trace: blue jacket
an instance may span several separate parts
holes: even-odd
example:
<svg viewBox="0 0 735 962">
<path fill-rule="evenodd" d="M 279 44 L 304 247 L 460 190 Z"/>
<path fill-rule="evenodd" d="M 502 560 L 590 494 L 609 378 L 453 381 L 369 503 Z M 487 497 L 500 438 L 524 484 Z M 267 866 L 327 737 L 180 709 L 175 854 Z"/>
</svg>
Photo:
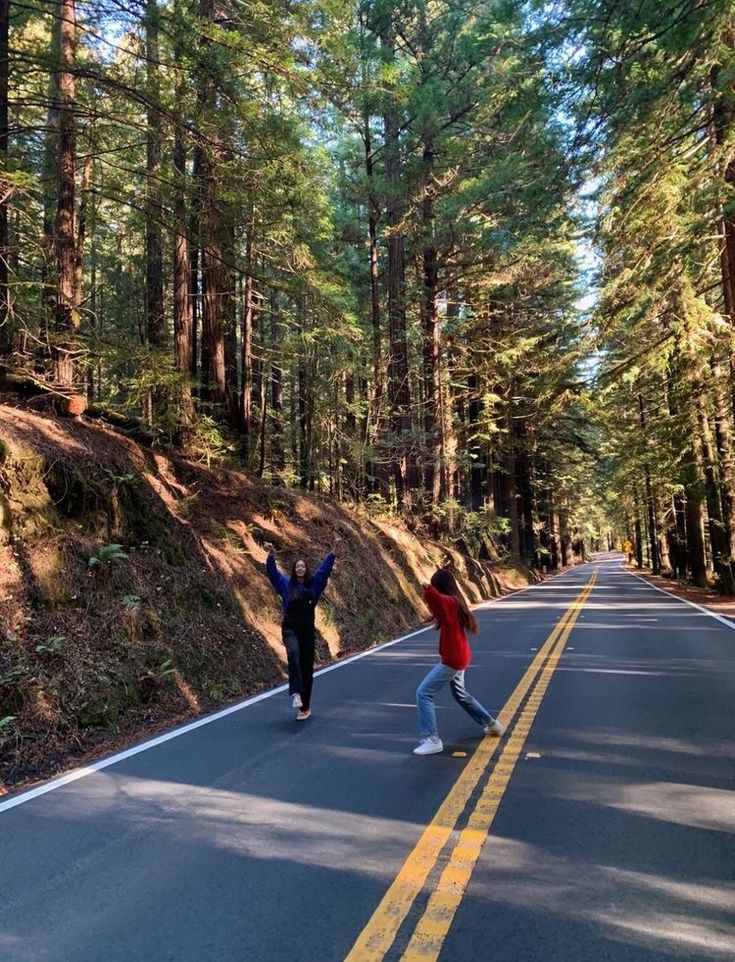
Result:
<svg viewBox="0 0 735 962">
<path fill-rule="evenodd" d="M 269 553 L 266 560 L 266 571 L 270 582 L 280 597 L 284 614 L 286 614 L 290 598 L 291 588 L 291 580 L 278 569 L 275 558 Z M 300 590 L 310 592 L 315 605 L 325 588 L 335 561 L 335 556 L 331 551 L 322 561 L 312 576 L 309 584 Z"/>
</svg>

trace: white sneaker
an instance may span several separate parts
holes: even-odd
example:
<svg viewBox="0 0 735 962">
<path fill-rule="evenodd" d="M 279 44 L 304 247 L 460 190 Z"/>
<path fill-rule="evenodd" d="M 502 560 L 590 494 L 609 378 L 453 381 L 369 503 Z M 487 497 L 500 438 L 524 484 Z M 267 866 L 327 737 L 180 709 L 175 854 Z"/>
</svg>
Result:
<svg viewBox="0 0 735 962">
<path fill-rule="evenodd" d="M 413 751 L 414 754 L 419 755 L 428 755 L 443 752 L 443 744 L 441 740 L 438 736 L 430 736 L 420 743 Z"/>
<path fill-rule="evenodd" d="M 303 704 L 301 696 L 299 693 L 294 693 L 291 698 L 291 704 L 292 708 L 297 709 L 301 709 Z"/>
<path fill-rule="evenodd" d="M 499 737 L 504 733 L 505 727 L 499 720 L 495 719 L 484 726 L 482 730 L 484 734 Z"/>
</svg>

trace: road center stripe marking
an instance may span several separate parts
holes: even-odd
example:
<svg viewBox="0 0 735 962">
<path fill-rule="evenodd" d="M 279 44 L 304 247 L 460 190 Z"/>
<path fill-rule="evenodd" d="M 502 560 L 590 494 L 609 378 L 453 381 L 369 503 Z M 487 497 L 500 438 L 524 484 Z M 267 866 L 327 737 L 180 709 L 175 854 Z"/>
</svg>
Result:
<svg viewBox="0 0 735 962">
<path fill-rule="evenodd" d="M 493 771 L 455 846 L 402 958 L 406 962 L 424 962 L 437 959 L 477 862 L 534 720 L 569 637 L 584 604 L 592 591 L 596 575 L 594 575 L 567 620 L 555 646 L 536 683 Z"/>
<path fill-rule="evenodd" d="M 481 742 L 430 823 L 426 828 L 375 911 L 346 957 L 344 962 L 380 962 L 391 947 L 399 929 L 450 837 L 472 793 L 487 769 L 501 740 L 486 737 Z M 557 641 L 563 636 L 568 625 L 570 631 L 594 583 L 596 576 L 596 569 L 589 582 L 565 612 L 527 669 L 498 717 L 508 728 Z"/>
</svg>

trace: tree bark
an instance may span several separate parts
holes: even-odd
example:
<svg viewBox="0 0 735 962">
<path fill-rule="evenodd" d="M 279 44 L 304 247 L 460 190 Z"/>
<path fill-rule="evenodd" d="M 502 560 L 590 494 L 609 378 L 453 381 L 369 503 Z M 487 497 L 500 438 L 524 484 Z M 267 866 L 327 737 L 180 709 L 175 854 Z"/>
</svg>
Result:
<svg viewBox="0 0 735 962">
<path fill-rule="evenodd" d="M 703 498 L 699 485 L 685 486 L 686 537 L 687 559 L 693 583 L 699 587 L 707 587 L 707 566 L 704 533 Z"/>
<path fill-rule="evenodd" d="M 424 137 L 422 161 L 422 280 L 423 287 L 422 308 L 423 323 L 425 404 L 424 419 L 425 444 L 429 452 L 429 462 L 424 484 L 434 504 L 439 503 L 442 495 L 442 425 L 440 415 L 441 382 L 440 377 L 440 331 L 437 306 L 438 261 L 434 238 L 434 188 L 432 182 L 434 155 L 433 138 L 428 134 Z"/>
<path fill-rule="evenodd" d="M 273 287 L 270 294 L 271 334 L 271 343 L 274 354 L 274 359 L 271 365 L 271 406 L 273 414 L 272 422 L 271 447 L 272 469 L 277 481 L 282 484 L 285 468 L 283 374 L 280 362 L 276 360 L 279 341 L 278 306 L 278 293 Z"/>
<path fill-rule="evenodd" d="M 654 574 L 659 574 L 661 570 L 653 489 L 650 468 L 648 461 L 649 441 L 647 429 L 644 403 L 642 393 L 638 392 L 639 415 L 641 434 L 645 452 L 644 457 L 644 474 L 648 523 L 648 537 L 650 549 L 651 568 Z"/>
<path fill-rule="evenodd" d="M 202 370 L 203 394 L 209 402 L 219 408 L 221 414 L 227 414 L 227 382 L 225 356 L 224 295 L 226 284 L 223 242 L 224 229 L 222 213 L 218 203 L 220 192 L 217 181 L 218 171 L 215 166 L 221 153 L 216 123 L 217 97 L 212 65 L 205 63 L 200 81 L 199 102 L 201 113 L 201 123 L 207 134 L 207 141 L 199 140 L 200 191 L 202 210 L 201 225 L 202 341 Z M 200 0 L 200 14 L 203 20 L 214 23 L 217 17 L 213 0 Z M 205 36 L 202 42 L 204 58 L 210 53 L 211 41 Z"/>
<path fill-rule="evenodd" d="M 9 95 L 9 0 L 0 0 L 0 355 L 5 356 L 9 355 L 12 349 L 12 341 L 10 329 L 9 268 L 9 227 L 8 208 L 11 192 L 9 182 L 5 176 L 8 169 L 9 119 L 8 99 Z"/>
<path fill-rule="evenodd" d="M 715 435 L 719 466 L 719 479 L 722 509 L 723 537 L 727 554 L 722 563 L 729 565 L 731 572 L 728 582 L 735 589 L 735 483 L 733 468 L 733 457 L 730 424 L 725 397 L 724 378 L 719 360 L 713 359 L 711 364 L 712 378 L 712 391 L 714 411 Z"/>
<path fill-rule="evenodd" d="M 160 97 L 158 66 L 159 54 L 159 12 L 157 0 L 146 0 L 145 17 L 147 110 L 146 117 L 146 197 L 145 204 L 146 300 L 148 342 L 153 348 L 164 347 L 166 334 L 164 310 L 163 279 L 163 252 L 161 223 L 161 116 L 155 105 Z"/>
<path fill-rule="evenodd" d="M 730 148 L 723 158 L 718 158 L 719 173 L 724 190 L 724 196 L 729 199 L 721 209 L 719 230 L 721 234 L 720 262 L 724 310 L 730 321 L 731 327 L 735 328 L 735 207 L 731 200 L 735 187 L 735 156 Z M 729 76 L 729 93 L 724 93 L 718 89 L 722 78 L 722 66 L 720 61 L 711 71 L 711 85 L 714 99 L 711 125 L 714 143 L 718 151 L 723 151 L 735 130 L 735 85 Z M 731 60 L 735 55 L 735 25 L 731 25 L 723 34 L 722 41 Z M 735 356 L 731 353 L 730 360 L 731 400 L 735 408 Z"/>
<path fill-rule="evenodd" d="M 698 444 L 700 451 L 698 459 L 701 463 L 704 476 L 711 546 L 714 566 L 725 593 L 729 595 L 735 593 L 732 570 L 729 560 L 729 546 L 726 541 L 720 492 L 715 466 L 716 459 L 707 409 L 706 397 L 702 388 L 695 399 L 699 428 Z"/>
<path fill-rule="evenodd" d="M 475 372 L 471 371 L 468 375 L 467 384 L 469 397 L 467 408 L 467 449 L 469 478 L 468 483 L 469 507 L 474 511 L 479 511 L 484 507 L 485 497 L 485 486 L 487 471 L 484 454 L 484 447 L 479 438 L 481 413 L 482 407 L 479 379 Z"/>
<path fill-rule="evenodd" d="M 384 112 L 384 127 L 386 175 L 388 192 L 387 213 L 389 353 L 388 366 L 388 387 L 394 447 L 394 475 L 398 505 L 402 505 L 409 499 L 408 480 L 409 469 L 408 454 L 408 437 L 411 428 L 410 405 L 410 392 L 406 328 L 404 231 L 401 221 L 401 167 L 398 114 L 391 92 L 389 90 Z M 381 38 L 387 64 L 395 62 L 395 46 L 392 31 L 386 28 Z"/>
<path fill-rule="evenodd" d="M 195 411 L 191 388 L 193 343 L 193 300 L 190 295 L 190 265 L 187 235 L 186 188 L 186 134 L 182 123 L 178 122 L 175 127 L 174 136 L 173 165 L 174 170 L 173 203 L 174 228 L 173 233 L 173 310 L 175 366 L 180 378 L 178 391 L 176 443 L 185 450 L 189 446 L 195 418 Z M 184 96 L 184 74 L 179 70 L 176 75 L 175 88 L 176 102 L 180 105 Z M 177 41 L 177 62 L 181 53 L 181 44 Z M 176 3 L 174 10 L 180 17 L 180 5 Z"/>
<path fill-rule="evenodd" d="M 636 564 L 640 570 L 643 566 L 643 541 L 641 521 L 641 507 L 637 483 L 633 482 L 633 492 L 635 512 L 634 528 L 635 536 L 635 548 Z"/>
<path fill-rule="evenodd" d="M 245 264 L 244 299 L 241 328 L 241 363 L 242 379 L 239 410 L 244 453 L 247 460 L 251 443 L 252 429 L 253 360 L 252 347 L 255 309 L 254 282 L 252 272 L 254 217 L 252 210 L 246 243 Z"/>
<path fill-rule="evenodd" d="M 79 325 L 76 297 L 76 263 L 77 251 L 75 229 L 75 192 L 76 130 L 75 107 L 76 93 L 75 76 L 73 70 L 76 52 L 77 34 L 75 0 L 58 0 L 59 34 L 58 95 L 59 101 L 58 172 L 58 198 L 55 235 L 55 246 L 57 270 L 57 286 L 55 319 L 56 335 L 54 342 L 54 380 L 62 387 L 73 387 L 76 375 L 76 355 L 78 348 L 74 337 Z"/>
<path fill-rule="evenodd" d="M 365 167 L 368 186 L 368 225 L 370 296 L 370 312 L 372 339 L 372 392 L 370 408 L 370 417 L 371 431 L 377 432 L 380 416 L 380 411 L 384 389 L 382 366 L 382 343 L 379 274 L 379 259 L 377 229 L 380 215 L 378 204 L 375 195 L 375 187 L 374 164 L 369 112 L 366 105 L 363 117 L 363 137 L 365 156 Z"/>
</svg>

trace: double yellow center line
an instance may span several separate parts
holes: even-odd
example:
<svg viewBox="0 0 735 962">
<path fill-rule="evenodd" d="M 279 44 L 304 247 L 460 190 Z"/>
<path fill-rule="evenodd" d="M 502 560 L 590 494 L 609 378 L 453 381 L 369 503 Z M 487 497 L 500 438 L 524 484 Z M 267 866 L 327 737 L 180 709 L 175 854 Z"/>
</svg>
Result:
<svg viewBox="0 0 735 962">
<path fill-rule="evenodd" d="M 508 729 L 523 705 L 522 711 L 486 784 L 455 844 L 414 930 L 402 959 L 412 962 L 436 959 L 448 932 L 532 724 L 575 623 L 594 586 L 597 574 L 596 568 L 589 582 L 566 611 L 539 651 L 498 717 Z M 399 930 L 453 834 L 472 794 L 485 774 L 501 741 L 486 737 L 480 744 L 416 845 L 347 956 L 345 962 L 381 962 L 393 944 Z"/>
</svg>

